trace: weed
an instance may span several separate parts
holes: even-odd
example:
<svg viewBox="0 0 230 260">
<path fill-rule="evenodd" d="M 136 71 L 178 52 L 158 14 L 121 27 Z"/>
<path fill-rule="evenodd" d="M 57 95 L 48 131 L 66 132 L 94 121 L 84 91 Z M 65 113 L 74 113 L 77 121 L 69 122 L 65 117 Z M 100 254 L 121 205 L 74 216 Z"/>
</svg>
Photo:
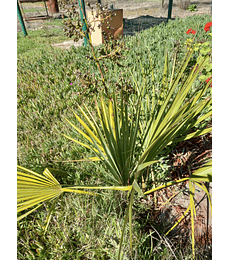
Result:
<svg viewBox="0 0 230 260">
<path fill-rule="evenodd" d="M 197 11 L 196 7 L 197 9 L 197 5 L 195 4 L 191 5 L 190 5 L 185 9 L 191 11 L 192 12 Z"/>
</svg>

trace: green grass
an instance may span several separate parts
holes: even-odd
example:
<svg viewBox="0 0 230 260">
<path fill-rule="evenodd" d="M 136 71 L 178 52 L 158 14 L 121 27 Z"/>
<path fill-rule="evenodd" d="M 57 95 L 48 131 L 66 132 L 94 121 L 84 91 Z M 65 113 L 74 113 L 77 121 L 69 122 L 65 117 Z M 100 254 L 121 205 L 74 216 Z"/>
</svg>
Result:
<svg viewBox="0 0 230 260">
<path fill-rule="evenodd" d="M 38 212 L 32 216 L 29 216 L 18 224 L 18 259 L 102 259 L 111 259 L 115 260 L 118 250 L 119 240 L 121 233 L 123 220 L 123 208 L 126 202 L 120 195 L 114 192 L 101 193 L 101 197 L 97 198 L 78 195 L 64 195 L 60 203 L 56 206 L 55 211 L 50 223 L 47 233 L 43 236 L 43 230 L 45 215 L 43 211 Z M 133 223 L 134 234 L 133 241 L 133 255 L 137 255 L 139 259 L 170 259 L 172 256 L 171 249 L 178 258 L 182 259 L 183 250 L 179 246 L 170 248 L 170 244 L 168 245 L 164 239 L 161 229 L 157 231 L 147 224 L 157 225 L 151 219 L 151 212 L 145 204 L 139 202 L 138 212 L 133 215 L 135 220 Z M 128 224 L 126 230 L 124 247 L 124 255 L 123 259 L 131 259 L 130 256 L 128 238 Z M 139 220 L 141 213 L 143 219 L 148 220 L 144 222 Z M 187 260 L 192 251 L 187 250 Z M 46 204 L 46 208 L 49 208 L 50 204 Z M 156 239 L 160 240 L 159 244 Z"/>
<path fill-rule="evenodd" d="M 29 13 L 40 12 L 44 12 L 47 10 L 44 8 L 38 8 L 40 9 L 36 8 L 32 8 L 30 9 L 23 9 L 24 13 Z"/>
<path fill-rule="evenodd" d="M 46 167 L 51 167 L 63 170 L 68 174 L 64 176 L 55 176 L 62 183 L 74 184 L 97 183 L 97 174 L 101 173 L 100 164 L 86 164 L 82 162 L 62 162 L 64 161 L 81 159 L 87 152 L 84 148 L 74 145 L 62 136 L 62 134 L 72 135 L 72 130 L 65 121 L 64 116 L 74 122 L 73 114 L 70 109 L 77 109 L 77 103 L 85 103 L 91 106 L 91 112 L 94 108 L 94 97 L 81 94 L 82 87 L 76 74 L 77 70 L 86 73 L 86 68 L 99 79 L 100 75 L 92 61 L 85 59 L 85 55 L 90 51 L 88 47 L 71 48 L 70 51 L 52 47 L 51 43 L 60 42 L 68 39 L 63 33 L 61 28 L 50 30 L 48 25 L 61 26 L 61 20 L 56 19 L 46 23 L 47 29 L 28 32 L 28 37 L 24 37 L 22 33 L 18 33 L 18 95 L 18 164 L 41 174 Z M 69 194 L 63 196 L 63 198 L 57 205 L 47 232 L 43 237 L 42 232 L 46 211 L 42 210 L 31 215 L 18 223 L 18 259 L 113 259 L 117 251 L 123 220 L 122 216 L 126 198 L 114 192 L 105 192 L 99 197 L 86 197 Z M 125 68 L 121 68 L 109 61 L 105 63 L 110 70 L 106 75 L 107 84 L 112 88 L 116 82 L 119 82 L 119 76 L 128 79 L 134 84 L 130 74 L 132 72 L 138 84 L 142 84 L 144 74 L 146 78 L 146 83 L 151 89 L 151 69 L 150 56 L 154 73 L 156 89 L 161 79 L 164 65 L 164 55 L 166 48 L 171 59 L 174 51 L 181 46 L 191 36 L 186 34 L 187 29 L 192 28 L 198 31 L 200 40 L 207 40 L 208 36 L 203 29 L 204 25 L 212 19 L 209 15 L 204 15 L 170 21 L 167 25 L 162 24 L 141 32 L 135 36 L 125 38 L 127 49 L 122 54 L 128 58 L 121 61 Z M 160 239 L 155 230 L 150 227 L 155 226 L 162 237 L 164 232 L 151 218 L 151 210 L 145 203 L 137 202 L 133 225 L 134 231 L 134 241 L 133 256 L 137 255 L 137 259 L 171 259 L 173 251 L 179 259 L 190 259 L 191 251 L 189 247 L 184 249 L 178 244 L 170 247 L 165 241 Z M 162 162 L 155 165 L 159 178 L 164 178 L 167 174 L 167 156 L 162 155 Z M 125 238 L 124 250 L 125 254 L 123 259 L 130 259 L 128 240 L 128 231 Z M 155 238 L 161 241 L 160 245 Z M 47 202 L 46 207 L 51 207 Z"/>
<path fill-rule="evenodd" d="M 47 53 L 52 52 L 52 49 L 51 44 L 58 43 L 62 42 L 66 40 L 70 40 L 64 34 L 62 24 L 62 19 L 51 19 L 41 25 L 42 29 L 34 30 L 27 30 L 28 35 L 24 36 L 23 32 L 21 32 L 17 33 L 17 51 L 18 55 L 24 54 L 32 57 L 35 56 L 38 51 L 43 50 L 49 52 Z M 55 26 L 55 28 L 50 29 L 50 26 Z"/>
</svg>

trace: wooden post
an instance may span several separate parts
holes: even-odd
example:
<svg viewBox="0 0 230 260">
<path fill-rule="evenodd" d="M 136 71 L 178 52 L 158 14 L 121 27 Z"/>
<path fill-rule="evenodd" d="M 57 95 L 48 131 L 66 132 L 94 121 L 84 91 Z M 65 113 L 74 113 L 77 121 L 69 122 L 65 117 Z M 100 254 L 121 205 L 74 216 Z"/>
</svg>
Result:
<svg viewBox="0 0 230 260">
<path fill-rule="evenodd" d="M 59 10 L 57 0 L 50 0 L 48 1 L 47 2 L 47 3 L 49 11 L 51 14 L 55 13 L 59 13 Z"/>
<path fill-rule="evenodd" d="M 94 45 L 98 45 L 104 43 L 105 40 L 103 36 L 104 32 L 107 38 L 110 34 L 113 35 L 114 39 L 118 39 L 119 37 L 123 37 L 123 9 L 118 9 L 114 10 L 111 10 L 110 13 L 113 16 L 108 20 L 103 21 L 105 22 L 95 21 L 94 20 L 97 13 L 92 13 L 91 11 L 87 11 L 87 15 L 89 23 L 90 22 L 92 22 L 92 26 L 94 27 L 94 31 L 91 32 L 91 36 L 92 44 Z M 107 28 L 107 21 L 109 21 L 109 27 L 111 28 Z M 100 21 L 101 17 L 99 17 Z M 101 25 L 100 26 L 100 27 L 97 26 Z"/>
</svg>

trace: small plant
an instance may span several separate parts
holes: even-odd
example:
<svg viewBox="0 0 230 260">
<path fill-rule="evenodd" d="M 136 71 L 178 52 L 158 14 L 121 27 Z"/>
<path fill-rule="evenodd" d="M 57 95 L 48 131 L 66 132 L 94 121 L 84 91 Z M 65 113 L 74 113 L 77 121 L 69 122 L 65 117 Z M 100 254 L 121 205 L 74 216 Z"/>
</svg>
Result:
<svg viewBox="0 0 230 260">
<path fill-rule="evenodd" d="M 191 4 L 193 5 L 189 5 L 186 10 L 188 10 L 192 12 L 197 11 L 196 7 L 197 9 L 197 5 L 195 4 Z"/>
</svg>

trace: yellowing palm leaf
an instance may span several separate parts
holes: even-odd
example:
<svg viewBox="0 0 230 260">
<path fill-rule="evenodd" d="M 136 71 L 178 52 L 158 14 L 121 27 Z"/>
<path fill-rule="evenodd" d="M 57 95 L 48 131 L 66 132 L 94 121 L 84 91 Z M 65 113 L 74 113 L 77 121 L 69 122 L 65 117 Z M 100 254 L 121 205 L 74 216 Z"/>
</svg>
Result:
<svg viewBox="0 0 230 260">
<path fill-rule="evenodd" d="M 19 171 L 17 173 L 17 211 L 18 213 L 32 207 L 37 206 L 25 214 L 23 214 L 17 219 L 19 220 L 28 215 L 42 205 L 42 203 L 48 200 L 52 200 L 60 196 L 64 192 L 72 192 L 88 194 L 94 194 L 89 192 L 68 188 L 62 188 L 58 181 L 55 178 L 47 168 L 43 173 L 43 175 L 39 174 L 20 166 L 18 166 Z"/>
</svg>

